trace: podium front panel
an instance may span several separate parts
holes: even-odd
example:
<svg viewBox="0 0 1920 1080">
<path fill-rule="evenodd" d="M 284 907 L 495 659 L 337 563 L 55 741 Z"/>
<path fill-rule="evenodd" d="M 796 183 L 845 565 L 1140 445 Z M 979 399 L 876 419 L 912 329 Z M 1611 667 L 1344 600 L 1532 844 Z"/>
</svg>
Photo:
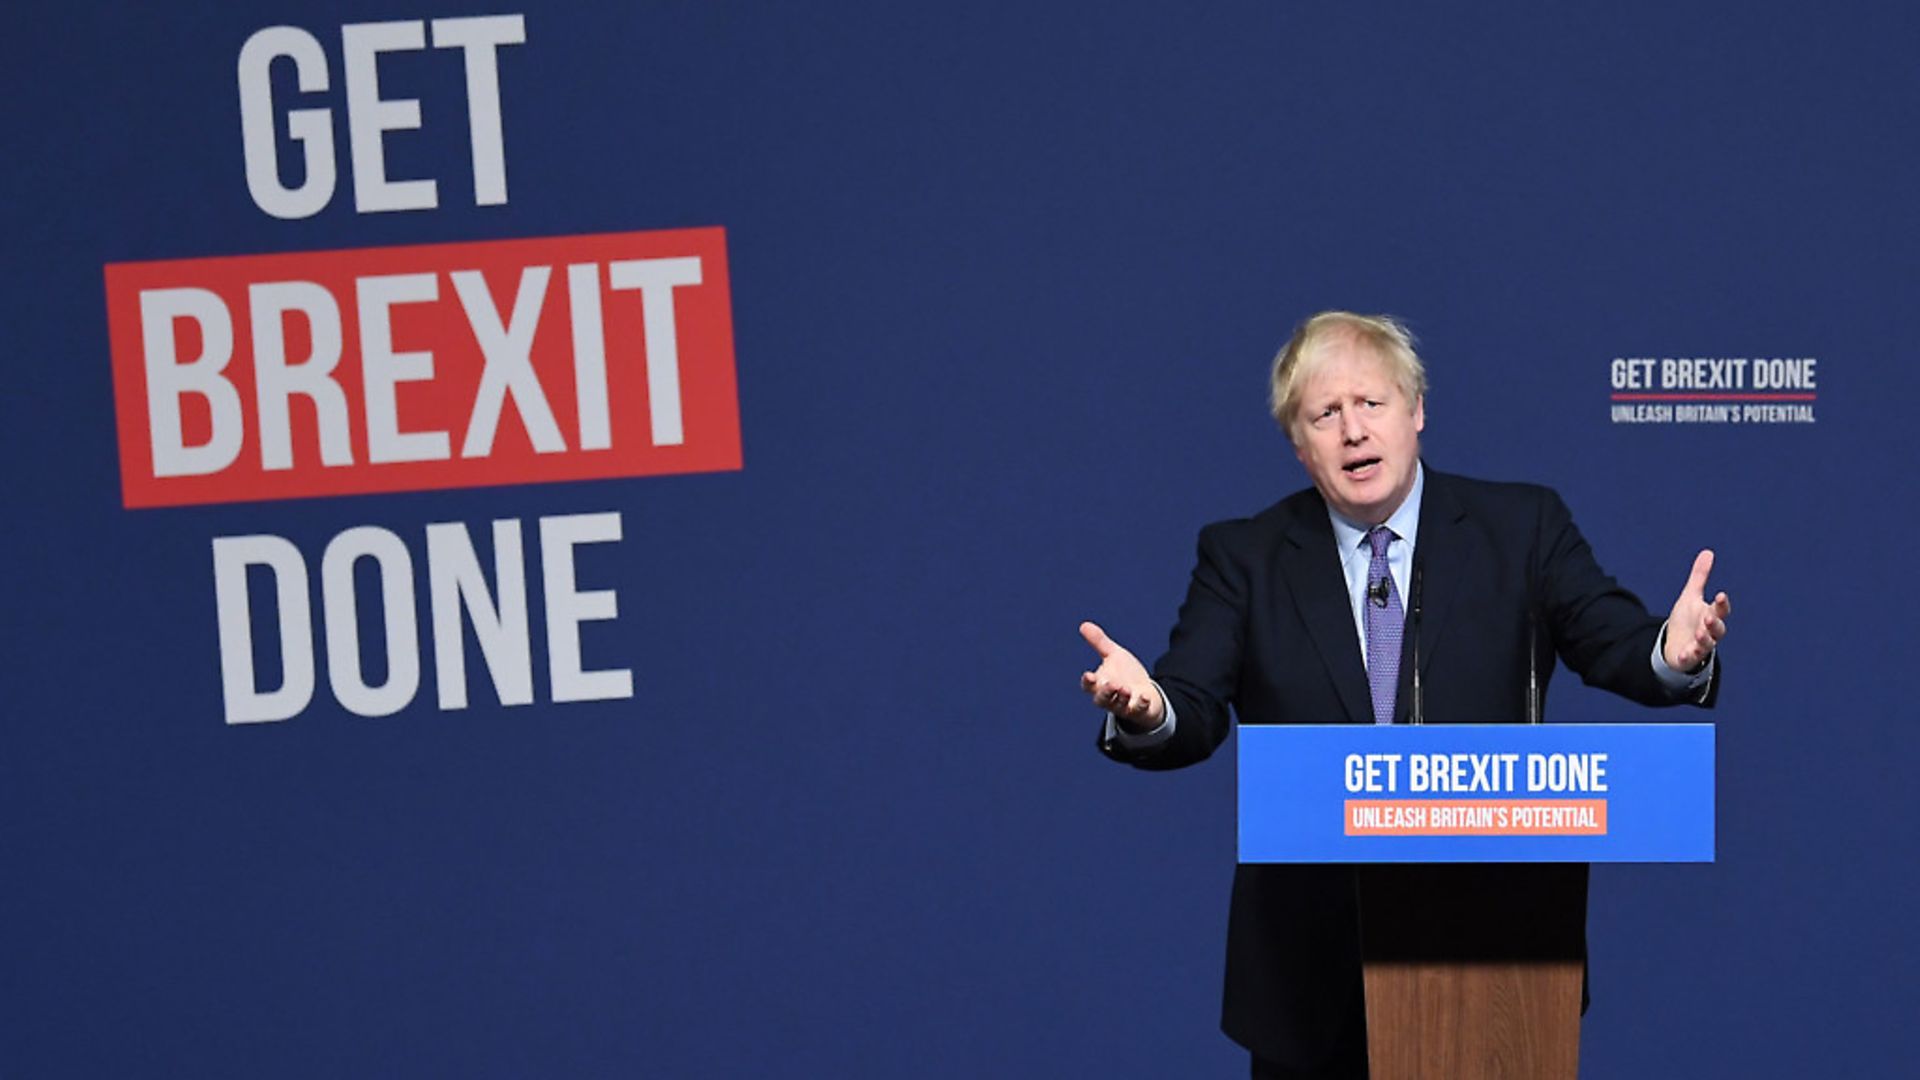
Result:
<svg viewBox="0 0 1920 1080">
<path fill-rule="evenodd" d="M 1496 724 L 1338 725 L 1242 725 L 1239 730 L 1239 860 L 1244 863 L 1559 862 L 1712 862 L 1714 857 L 1714 728 L 1711 724 L 1533 725 Z"/>
</svg>

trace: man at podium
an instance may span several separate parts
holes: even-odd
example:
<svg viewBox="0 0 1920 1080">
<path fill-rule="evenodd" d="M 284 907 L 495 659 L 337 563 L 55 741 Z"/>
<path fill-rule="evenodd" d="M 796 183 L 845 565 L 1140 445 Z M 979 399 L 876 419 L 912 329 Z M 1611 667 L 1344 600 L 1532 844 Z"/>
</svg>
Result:
<svg viewBox="0 0 1920 1080">
<path fill-rule="evenodd" d="M 1647 705 L 1712 705 L 1719 684 L 1715 652 L 1730 610 L 1726 594 L 1705 595 L 1714 554 L 1702 550 L 1664 621 L 1602 571 L 1559 496 L 1543 486 L 1468 479 L 1426 469 L 1419 456 L 1427 378 L 1409 333 L 1393 318 L 1334 311 L 1303 322 L 1273 362 L 1270 408 L 1314 484 L 1249 518 L 1209 524 L 1200 532 L 1197 561 L 1167 649 L 1150 670 L 1090 621 L 1080 630 L 1100 661 L 1081 686 L 1107 714 L 1098 745 L 1108 757 L 1145 769 L 1174 769 L 1206 759 L 1227 736 L 1230 705 L 1242 723 L 1407 723 L 1432 718 L 1492 722 L 1537 720 L 1556 655 L 1586 681 Z M 1348 1078 L 1368 1075 L 1354 870 L 1340 865 L 1240 865 L 1233 884 L 1222 1028 L 1252 1053 L 1255 1078 Z M 1422 693 L 1410 693 L 1416 656 Z"/>
</svg>

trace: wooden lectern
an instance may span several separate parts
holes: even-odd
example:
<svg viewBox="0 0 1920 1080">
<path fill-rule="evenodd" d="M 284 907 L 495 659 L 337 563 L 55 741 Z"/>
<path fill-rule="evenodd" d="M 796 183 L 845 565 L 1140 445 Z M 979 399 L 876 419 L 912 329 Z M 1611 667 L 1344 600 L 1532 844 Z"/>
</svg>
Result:
<svg viewBox="0 0 1920 1080">
<path fill-rule="evenodd" d="M 1357 870 L 1371 1080 L 1572 1080 L 1577 1076 L 1585 965 L 1584 940 L 1588 867 L 1584 863 L 1366 865 Z"/>
</svg>

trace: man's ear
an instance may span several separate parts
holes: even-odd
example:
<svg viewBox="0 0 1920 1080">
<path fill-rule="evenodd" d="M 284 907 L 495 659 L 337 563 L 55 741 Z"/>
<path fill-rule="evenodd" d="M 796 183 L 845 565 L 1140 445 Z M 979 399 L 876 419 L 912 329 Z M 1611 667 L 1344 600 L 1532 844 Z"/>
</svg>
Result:
<svg viewBox="0 0 1920 1080">
<path fill-rule="evenodd" d="M 1413 412 L 1413 425 L 1417 434 L 1424 431 L 1424 394 L 1416 399 Z"/>
</svg>

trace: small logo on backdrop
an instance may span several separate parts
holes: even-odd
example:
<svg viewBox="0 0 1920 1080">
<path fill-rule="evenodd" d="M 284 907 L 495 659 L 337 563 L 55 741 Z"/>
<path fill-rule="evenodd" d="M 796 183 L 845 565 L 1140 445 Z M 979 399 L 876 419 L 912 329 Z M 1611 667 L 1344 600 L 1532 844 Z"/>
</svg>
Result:
<svg viewBox="0 0 1920 1080">
<path fill-rule="evenodd" d="M 1817 358 L 1749 357 L 1688 358 L 1615 357 L 1610 364 L 1610 419 L 1613 424 L 1810 424 L 1816 422 Z"/>
</svg>

